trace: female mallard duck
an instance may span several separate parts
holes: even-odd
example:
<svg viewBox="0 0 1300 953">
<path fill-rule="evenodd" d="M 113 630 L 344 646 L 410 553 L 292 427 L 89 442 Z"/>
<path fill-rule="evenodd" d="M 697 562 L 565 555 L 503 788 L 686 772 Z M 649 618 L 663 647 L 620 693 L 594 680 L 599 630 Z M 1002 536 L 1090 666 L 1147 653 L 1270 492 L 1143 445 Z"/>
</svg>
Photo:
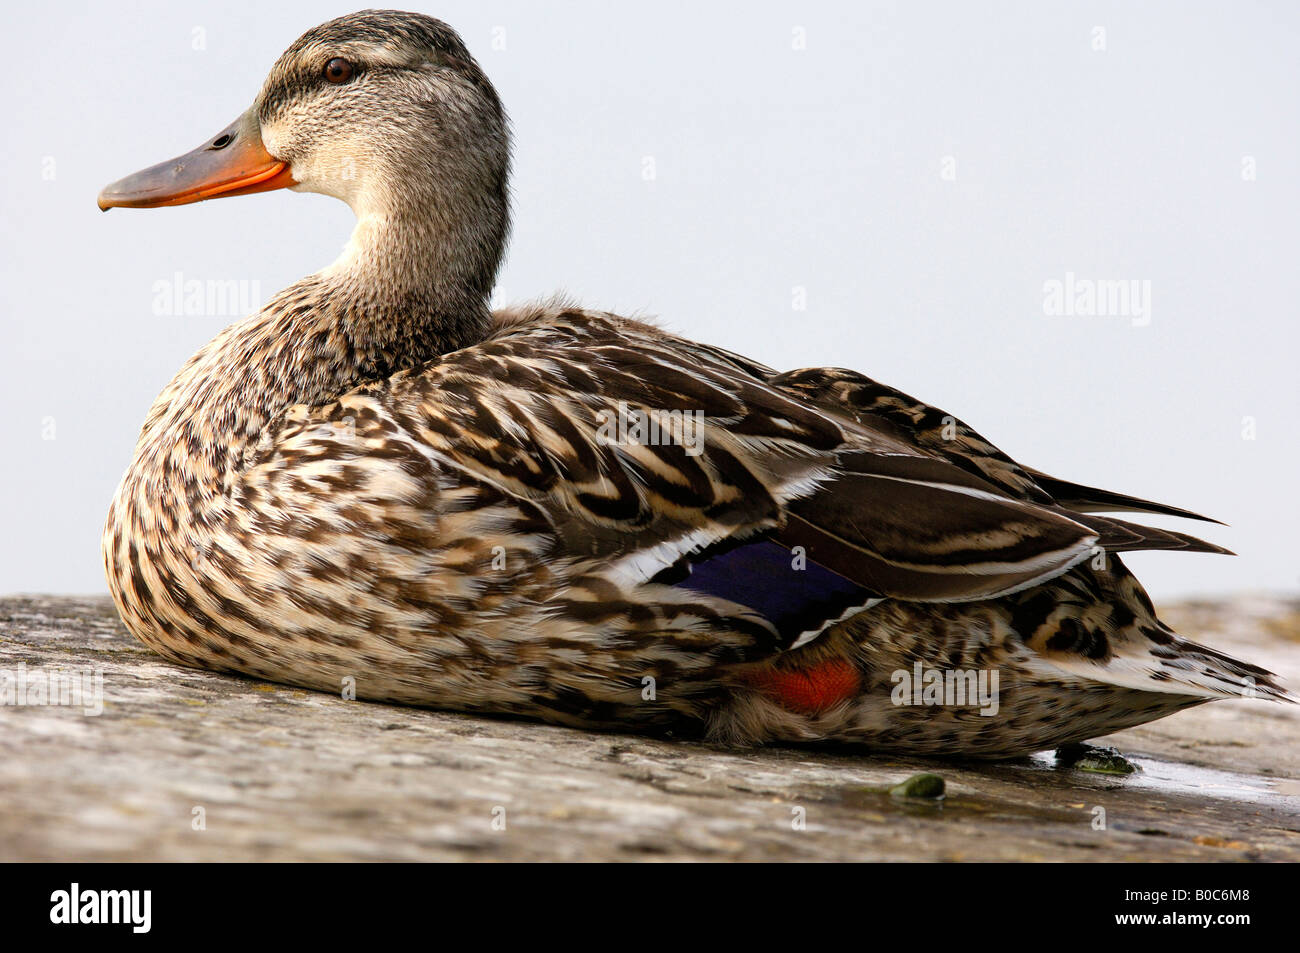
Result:
<svg viewBox="0 0 1300 953">
<path fill-rule="evenodd" d="M 351 242 L 336 263 L 280 292 L 263 310 L 227 328 L 189 360 L 153 405 L 107 519 L 103 550 L 109 584 L 125 625 L 146 644 L 173 661 L 377 700 L 525 716 L 586 727 L 691 730 L 725 741 L 838 740 L 907 752 L 1007 756 L 1112 732 L 1223 696 L 1286 697 L 1268 672 L 1180 638 L 1163 625 L 1117 553 L 1140 549 L 1222 550 L 1191 537 L 1093 514 L 1103 509 L 1197 517 L 1182 510 L 1073 484 L 1018 465 L 958 420 L 847 369 L 782 372 L 619 316 L 552 303 L 494 313 L 487 304 L 507 236 L 509 133 L 498 96 L 457 35 L 442 22 L 412 13 L 364 11 L 311 29 L 280 57 L 250 110 L 198 150 L 108 186 L 100 207 L 157 207 L 284 187 L 342 198 L 359 218 Z"/>
</svg>

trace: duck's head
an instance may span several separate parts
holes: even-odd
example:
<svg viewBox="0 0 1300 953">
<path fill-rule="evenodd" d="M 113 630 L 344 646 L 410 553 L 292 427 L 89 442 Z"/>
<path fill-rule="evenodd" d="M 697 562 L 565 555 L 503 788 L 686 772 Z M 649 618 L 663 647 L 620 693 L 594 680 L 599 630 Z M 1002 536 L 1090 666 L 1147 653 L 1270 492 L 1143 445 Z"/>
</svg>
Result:
<svg viewBox="0 0 1300 953">
<path fill-rule="evenodd" d="M 493 87 L 450 26 L 422 14 L 369 10 L 332 20 L 305 33 L 277 60 L 251 108 L 218 134 L 189 153 L 134 174 L 104 188 L 98 199 L 100 208 L 169 206 L 281 188 L 323 193 L 346 201 L 360 217 L 395 218 L 414 214 L 435 222 L 474 221 L 479 242 L 502 244 L 507 224 L 507 181 L 510 151 L 506 117 Z"/>
</svg>

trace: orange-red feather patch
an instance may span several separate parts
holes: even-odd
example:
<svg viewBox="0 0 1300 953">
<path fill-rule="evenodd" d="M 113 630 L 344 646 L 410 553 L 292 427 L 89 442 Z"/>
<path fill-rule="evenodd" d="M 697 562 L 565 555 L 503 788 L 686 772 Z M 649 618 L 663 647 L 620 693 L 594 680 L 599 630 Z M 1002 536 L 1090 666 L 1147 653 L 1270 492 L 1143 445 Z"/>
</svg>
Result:
<svg viewBox="0 0 1300 953">
<path fill-rule="evenodd" d="M 810 667 L 784 670 L 773 668 L 750 674 L 747 678 L 755 688 L 788 710 L 803 714 L 817 715 L 856 695 L 861 687 L 861 675 L 851 663 L 843 659 L 829 659 Z"/>
</svg>

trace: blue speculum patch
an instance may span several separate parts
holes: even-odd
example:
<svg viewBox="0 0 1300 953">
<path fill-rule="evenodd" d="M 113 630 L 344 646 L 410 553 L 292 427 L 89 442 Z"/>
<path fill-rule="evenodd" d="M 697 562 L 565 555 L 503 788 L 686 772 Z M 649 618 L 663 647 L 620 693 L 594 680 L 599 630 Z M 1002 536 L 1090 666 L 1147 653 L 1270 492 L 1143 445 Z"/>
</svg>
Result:
<svg viewBox="0 0 1300 953">
<path fill-rule="evenodd" d="M 771 622 L 781 635 L 793 639 L 804 632 L 817 630 L 852 607 L 866 605 L 876 594 L 808 558 L 798 559 L 790 549 L 770 540 L 760 540 L 730 549 L 692 563 L 689 575 L 677 582 L 677 586 L 731 601 L 748 607 Z"/>
</svg>

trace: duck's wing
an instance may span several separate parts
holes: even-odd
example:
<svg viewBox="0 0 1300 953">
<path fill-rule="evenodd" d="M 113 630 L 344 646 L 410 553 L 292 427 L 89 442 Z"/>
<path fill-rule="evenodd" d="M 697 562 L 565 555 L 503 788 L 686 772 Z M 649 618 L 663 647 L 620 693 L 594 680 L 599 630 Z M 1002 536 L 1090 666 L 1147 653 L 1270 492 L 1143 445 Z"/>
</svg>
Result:
<svg viewBox="0 0 1300 953">
<path fill-rule="evenodd" d="M 722 351 L 674 338 L 644 324 L 590 312 L 566 311 L 513 322 L 483 343 L 361 391 L 367 399 L 380 398 L 395 422 L 432 459 L 536 506 L 554 526 L 560 557 L 601 559 L 618 583 L 671 582 L 760 611 L 786 639 L 881 597 L 941 600 L 986 599 L 1057 575 L 1088 556 L 1100 535 L 1067 514 L 1008 494 L 997 485 L 891 433 L 865 427 L 762 380 L 765 369 Z"/>
<path fill-rule="evenodd" d="M 1124 511 L 1172 516 L 1224 525 L 1221 521 L 1184 509 L 1124 494 L 1083 485 L 1053 477 L 1040 471 L 1026 467 L 1023 471 L 1062 506 L 1080 512 L 1113 512 Z"/>
<path fill-rule="evenodd" d="M 1037 483 L 1027 470 L 955 416 L 851 370 L 839 368 L 807 368 L 774 375 L 768 382 L 788 393 L 797 394 L 814 404 L 849 416 L 859 424 L 940 457 L 971 474 L 987 481 L 1014 498 L 1049 506 L 1057 504 L 1053 496 Z"/>
<path fill-rule="evenodd" d="M 991 483 L 1013 497 L 1071 513 L 1073 518 L 1099 532 L 1099 544 L 1113 552 L 1160 549 L 1229 554 L 1228 550 L 1183 533 L 1092 515 L 1101 512 L 1127 511 L 1181 517 L 1216 523 L 1220 522 L 1180 508 L 1061 480 L 1017 463 L 957 417 L 855 372 L 837 368 L 815 368 L 774 375 L 769 382 L 787 392 L 799 394 L 822 407 L 837 408 L 863 426 L 897 436 Z"/>
</svg>

